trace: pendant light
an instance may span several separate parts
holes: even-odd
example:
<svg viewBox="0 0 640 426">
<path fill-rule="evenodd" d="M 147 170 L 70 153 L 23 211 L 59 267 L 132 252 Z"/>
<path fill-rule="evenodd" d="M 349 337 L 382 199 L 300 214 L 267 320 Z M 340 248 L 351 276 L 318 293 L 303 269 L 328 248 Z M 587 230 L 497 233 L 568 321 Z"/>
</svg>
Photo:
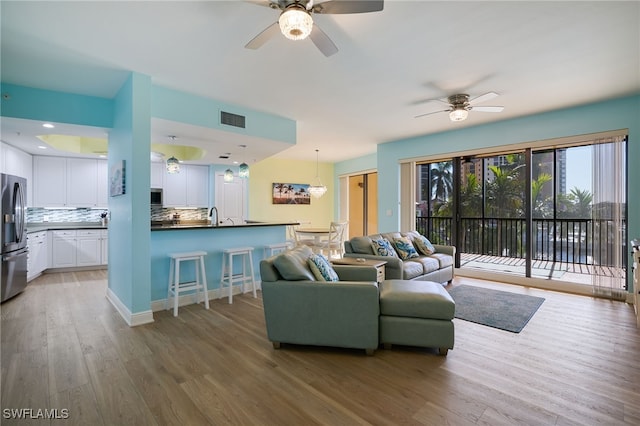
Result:
<svg viewBox="0 0 640 426">
<path fill-rule="evenodd" d="M 176 157 L 172 155 L 166 162 L 166 167 L 167 173 L 171 174 L 175 174 L 180 173 L 180 165 L 179 161 Z M 172 142 L 175 142 L 176 136 L 169 136 Z"/>
<path fill-rule="evenodd" d="M 234 176 L 233 171 L 229 168 L 224 172 L 224 176 L 223 179 L 225 183 L 233 182 L 234 178 Z"/>
<path fill-rule="evenodd" d="M 249 165 L 244 162 L 242 162 L 239 166 L 239 172 L 238 174 L 240 178 L 249 178 Z M 243 144 L 244 145 L 240 145 L 240 147 L 245 148 L 248 146 Z"/>
<path fill-rule="evenodd" d="M 308 191 L 313 197 L 317 199 L 321 197 L 326 193 L 327 189 L 322 183 L 319 176 L 318 169 L 318 154 L 319 150 L 316 148 L 316 173 L 315 184 L 309 186 Z"/>
</svg>

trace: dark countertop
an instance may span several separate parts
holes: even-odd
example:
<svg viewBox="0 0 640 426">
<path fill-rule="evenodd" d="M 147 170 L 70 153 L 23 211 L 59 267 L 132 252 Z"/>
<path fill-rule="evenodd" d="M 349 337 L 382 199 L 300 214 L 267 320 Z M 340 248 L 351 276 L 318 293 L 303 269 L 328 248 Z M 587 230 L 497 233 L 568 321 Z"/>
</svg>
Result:
<svg viewBox="0 0 640 426">
<path fill-rule="evenodd" d="M 151 226 L 151 231 L 181 230 L 204 229 L 216 229 L 239 228 L 255 227 L 276 226 L 284 226 L 296 224 L 298 222 L 269 222 L 247 221 L 241 224 L 225 224 L 216 226 L 208 223 L 209 222 L 201 222 L 196 221 L 192 222 L 185 222 L 176 224 L 169 222 L 153 222 Z"/>
<path fill-rule="evenodd" d="M 247 221 L 241 224 L 227 224 L 215 226 L 210 224 L 206 221 L 186 221 L 176 224 L 171 221 L 155 221 L 151 223 L 151 231 L 175 230 L 198 229 L 211 229 L 228 228 L 251 227 L 278 226 L 294 225 L 298 222 L 269 222 Z M 87 229 L 107 229 L 107 225 L 103 225 L 99 222 L 65 222 L 61 223 L 47 222 L 40 222 L 36 223 L 27 223 L 27 233 L 32 233 L 41 231 L 60 230 Z"/>
<path fill-rule="evenodd" d="M 60 223 L 50 222 L 39 222 L 35 223 L 27 223 L 27 233 L 40 232 L 38 231 L 61 230 L 84 229 L 107 229 L 107 225 L 103 225 L 99 222 L 64 222 Z"/>
</svg>

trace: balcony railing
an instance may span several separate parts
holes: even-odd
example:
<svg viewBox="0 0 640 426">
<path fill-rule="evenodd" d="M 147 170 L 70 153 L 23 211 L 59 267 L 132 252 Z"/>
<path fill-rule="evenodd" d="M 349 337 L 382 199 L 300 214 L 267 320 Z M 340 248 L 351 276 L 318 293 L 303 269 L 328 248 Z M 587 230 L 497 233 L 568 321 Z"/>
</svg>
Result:
<svg viewBox="0 0 640 426">
<path fill-rule="evenodd" d="M 627 264 L 626 247 L 615 246 L 612 241 L 626 241 L 626 222 L 619 230 L 612 221 L 603 219 L 534 219 L 532 223 L 533 229 L 533 250 L 531 259 L 535 260 L 615 267 L 619 264 L 615 261 L 621 258 L 625 269 Z M 460 236 L 459 251 L 465 253 L 516 258 L 526 258 L 526 242 L 525 238 L 526 222 L 524 218 L 461 218 L 458 232 Z M 436 244 L 455 245 L 452 239 L 452 217 L 416 217 L 416 229 Z M 615 234 L 622 232 L 622 239 L 612 238 Z"/>
</svg>

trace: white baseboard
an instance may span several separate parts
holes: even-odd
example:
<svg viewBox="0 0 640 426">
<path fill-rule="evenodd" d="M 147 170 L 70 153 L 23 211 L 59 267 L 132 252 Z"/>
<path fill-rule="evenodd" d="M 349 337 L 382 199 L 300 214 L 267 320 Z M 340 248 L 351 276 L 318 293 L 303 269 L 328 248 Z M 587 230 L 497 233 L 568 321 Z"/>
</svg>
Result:
<svg viewBox="0 0 640 426">
<path fill-rule="evenodd" d="M 179 307 L 191 304 L 197 303 L 195 293 L 188 294 L 179 296 L 178 301 L 178 305 Z M 223 291 L 219 289 L 208 290 L 209 301 L 217 299 L 228 297 L 228 288 Z M 151 311 L 154 312 L 162 311 L 167 309 L 166 305 L 167 299 L 162 299 L 151 301 Z M 233 295 L 235 296 L 242 293 L 241 285 L 233 285 Z M 256 289 L 261 290 L 261 282 L 256 280 Z M 250 290 L 243 292 L 246 293 L 250 293 Z"/>
<path fill-rule="evenodd" d="M 106 297 L 115 308 L 125 321 L 131 327 L 154 322 L 153 316 L 153 312 L 150 310 L 132 314 L 129 309 L 125 306 L 114 292 L 109 288 L 107 290 Z"/>
</svg>

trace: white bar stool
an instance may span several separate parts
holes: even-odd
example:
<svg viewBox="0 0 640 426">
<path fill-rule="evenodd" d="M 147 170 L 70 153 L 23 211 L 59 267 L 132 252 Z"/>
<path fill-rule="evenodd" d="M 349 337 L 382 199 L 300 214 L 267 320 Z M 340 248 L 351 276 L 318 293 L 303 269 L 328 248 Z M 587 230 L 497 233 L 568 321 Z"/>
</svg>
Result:
<svg viewBox="0 0 640 426">
<path fill-rule="evenodd" d="M 220 290 L 223 291 L 226 283 L 229 288 L 228 296 L 229 304 L 233 304 L 233 283 L 241 283 L 242 287 L 242 292 L 244 292 L 244 286 L 245 282 L 250 281 L 252 286 L 253 297 L 257 299 L 256 286 L 254 276 L 254 270 L 252 257 L 253 247 L 243 247 L 239 248 L 224 249 L 223 252 Z M 240 274 L 233 275 L 233 259 L 237 256 L 242 257 L 242 270 Z M 247 263 L 249 267 L 249 276 L 247 273 Z"/>
<path fill-rule="evenodd" d="M 291 244 L 288 242 L 282 242 L 284 243 L 279 243 L 269 244 L 264 246 L 264 257 L 266 258 L 282 252 L 287 250 L 291 248 Z"/>
<path fill-rule="evenodd" d="M 196 290 L 196 302 L 199 303 L 201 289 L 204 297 L 205 308 L 209 310 L 209 301 L 206 276 L 205 272 L 204 259 L 207 253 L 203 251 L 195 251 L 193 252 L 174 253 L 169 254 L 170 260 L 170 266 L 168 290 L 167 296 L 166 309 L 169 309 L 169 299 L 173 296 L 173 315 L 177 317 L 178 311 L 179 294 L 184 292 Z M 180 263 L 194 260 L 195 264 L 195 281 L 184 282 L 180 282 Z"/>
</svg>

